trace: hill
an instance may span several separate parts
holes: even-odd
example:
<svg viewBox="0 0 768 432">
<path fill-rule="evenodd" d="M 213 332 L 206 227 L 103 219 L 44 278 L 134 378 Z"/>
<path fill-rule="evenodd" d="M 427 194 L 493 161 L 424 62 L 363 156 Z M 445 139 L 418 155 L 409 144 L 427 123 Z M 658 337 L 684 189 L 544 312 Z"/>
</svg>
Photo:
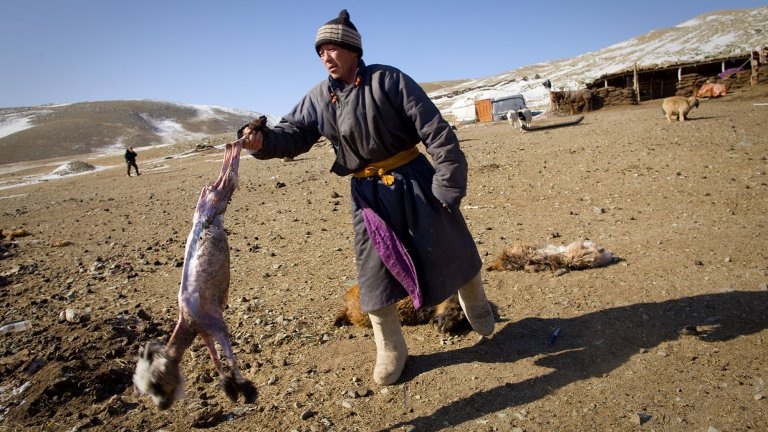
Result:
<svg viewBox="0 0 768 432">
<path fill-rule="evenodd" d="M 189 105 L 147 100 L 130 101 L 102 101 L 32 107 L 0 109 L 0 163 L 4 164 L 58 157 L 115 151 L 123 151 L 127 146 L 142 147 L 160 145 L 234 131 L 240 126 L 260 114 L 235 109 L 212 106 Z"/>
<path fill-rule="evenodd" d="M 492 76 L 464 81 L 428 93 L 444 114 L 452 114 L 454 110 L 471 104 L 476 100 L 516 94 L 523 94 L 530 108 L 544 108 L 548 106 L 548 92 L 542 85 L 543 80 L 550 79 L 555 89 L 579 89 L 607 75 L 632 70 L 635 64 L 641 69 L 662 67 L 683 63 L 696 63 L 742 55 L 748 56 L 751 50 L 761 45 L 768 45 L 768 6 L 753 9 L 716 11 L 693 18 L 674 27 L 656 30 L 593 52 L 589 52 L 573 58 L 561 59 L 527 66 Z"/>
</svg>

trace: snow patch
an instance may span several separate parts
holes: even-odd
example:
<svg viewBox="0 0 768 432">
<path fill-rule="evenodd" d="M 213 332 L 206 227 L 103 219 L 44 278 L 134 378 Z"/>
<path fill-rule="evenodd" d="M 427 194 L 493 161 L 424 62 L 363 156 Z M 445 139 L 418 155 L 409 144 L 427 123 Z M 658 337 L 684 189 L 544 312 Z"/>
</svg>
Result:
<svg viewBox="0 0 768 432">
<path fill-rule="evenodd" d="M 7 114 L 0 117 L 0 138 L 2 138 L 33 127 L 32 120 L 35 116 L 35 114 L 23 113 L 10 113 L 12 114 Z"/>
<path fill-rule="evenodd" d="M 700 25 L 705 21 L 700 17 L 696 17 L 696 18 L 691 19 L 675 26 L 677 28 L 681 28 L 692 27 Z"/>
<path fill-rule="evenodd" d="M 143 113 L 138 114 L 150 125 L 155 133 L 160 136 L 161 139 L 164 144 L 171 144 L 178 141 L 201 139 L 207 136 L 207 134 L 187 131 L 182 125 L 175 121 L 170 119 L 160 119 L 152 118 L 149 114 Z"/>
<path fill-rule="evenodd" d="M 63 176 L 77 174 L 92 171 L 96 169 L 96 167 L 90 164 L 80 161 L 70 161 L 56 168 L 52 173 L 52 175 L 59 176 Z"/>
</svg>

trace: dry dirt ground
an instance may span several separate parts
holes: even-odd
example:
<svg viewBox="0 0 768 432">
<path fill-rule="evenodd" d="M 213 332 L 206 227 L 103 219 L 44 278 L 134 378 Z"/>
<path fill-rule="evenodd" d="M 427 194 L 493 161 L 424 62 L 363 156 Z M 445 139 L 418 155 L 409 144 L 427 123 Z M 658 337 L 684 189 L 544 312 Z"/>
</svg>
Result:
<svg viewBox="0 0 768 432">
<path fill-rule="evenodd" d="M 32 328 L 0 336 L 0 427 L 4 430 L 186 431 L 195 428 L 228 431 L 768 431 L 768 105 L 768 87 L 716 100 L 705 100 L 686 123 L 666 123 L 657 101 L 589 113 L 580 125 L 521 134 L 504 122 L 458 129 L 470 166 L 470 186 L 461 207 L 486 264 L 514 242 L 563 244 L 589 238 L 622 259 L 608 267 L 564 274 L 482 271 L 487 293 L 498 309 L 497 329 L 491 339 L 481 340 L 473 333 L 442 335 L 428 325 L 404 328 L 411 355 L 400 383 L 384 388 L 371 382 L 375 346 L 369 329 L 332 326 L 345 289 L 355 280 L 348 180 L 328 173 L 333 154 L 329 146 L 319 146 L 292 162 L 255 160 L 245 155 L 240 170 L 241 184 L 229 206 L 225 223 L 232 252 L 232 287 L 226 316 L 244 373 L 259 387 L 256 404 L 231 403 L 224 395 L 200 340 L 183 358 L 186 398 L 162 413 L 134 390 L 131 380 L 136 354 L 146 341 L 167 340 L 177 317 L 176 299 L 185 241 L 200 188 L 218 175 L 223 150 L 208 150 L 177 156 L 195 145 L 138 150 L 142 176 L 127 178 L 120 156 L 90 161 L 115 168 L 0 191 L 0 229 L 25 229 L 30 235 L 3 242 L 0 296 L 2 323 L 27 318 Z M 67 322 L 60 314 L 69 309 L 83 312 L 81 322 Z M 549 335 L 558 327 L 560 335 L 548 344 Z M 27 172 L 3 175 L 4 181 Z"/>
</svg>

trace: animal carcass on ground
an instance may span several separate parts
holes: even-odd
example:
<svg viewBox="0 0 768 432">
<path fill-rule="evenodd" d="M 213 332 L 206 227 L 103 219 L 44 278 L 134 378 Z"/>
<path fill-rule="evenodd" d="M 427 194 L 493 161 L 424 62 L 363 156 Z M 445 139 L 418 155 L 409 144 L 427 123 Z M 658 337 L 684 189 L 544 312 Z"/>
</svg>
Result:
<svg viewBox="0 0 768 432">
<path fill-rule="evenodd" d="M 397 302 L 398 316 L 402 325 L 434 324 L 440 333 L 456 333 L 470 328 L 469 323 L 459 303 L 457 295 L 453 295 L 437 306 L 415 309 L 411 297 L 406 297 Z M 344 304 L 341 310 L 337 313 L 334 324 L 337 326 L 352 325 L 371 328 L 371 324 L 368 314 L 362 311 L 360 305 L 359 285 L 355 284 L 348 289 L 344 299 Z"/>
<path fill-rule="evenodd" d="M 502 271 L 507 270 L 533 272 L 537 272 L 546 270 L 567 272 L 573 270 L 581 270 L 606 266 L 621 260 L 610 251 L 598 246 L 594 242 L 586 240 L 572 242 L 566 245 L 547 245 L 540 247 L 529 244 L 519 243 L 510 248 L 503 250 L 492 264 L 486 268 L 490 271 Z"/>
<path fill-rule="evenodd" d="M 141 351 L 133 378 L 134 383 L 141 394 L 149 394 L 159 409 L 167 409 L 177 400 L 183 397 L 184 378 L 180 370 L 180 363 L 186 349 L 190 347 L 197 335 L 202 338 L 221 377 L 224 390 L 228 397 L 235 402 L 241 393 L 248 404 L 254 402 L 258 394 L 253 384 L 241 375 L 229 339 L 228 329 L 222 315 L 227 302 L 230 279 L 230 258 L 227 237 L 223 223 L 223 215 L 238 183 L 237 175 L 242 141 L 227 144 L 223 166 L 216 182 L 202 189 L 193 219 L 193 226 L 187 240 L 180 289 L 178 294 L 179 318 L 173 334 L 165 346 L 157 343 L 148 343 Z M 218 342 L 228 363 L 228 373 L 218 357 L 214 342 Z"/>
</svg>

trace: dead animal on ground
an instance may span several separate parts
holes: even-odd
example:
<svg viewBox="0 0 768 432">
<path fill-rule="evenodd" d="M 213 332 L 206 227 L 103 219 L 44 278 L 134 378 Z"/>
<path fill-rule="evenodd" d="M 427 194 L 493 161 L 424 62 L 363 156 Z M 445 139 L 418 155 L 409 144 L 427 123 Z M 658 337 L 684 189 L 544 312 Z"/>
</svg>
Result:
<svg viewBox="0 0 768 432">
<path fill-rule="evenodd" d="M 0 229 L 0 238 L 8 241 L 12 241 L 16 238 L 23 237 L 31 235 L 31 233 L 25 229 L 13 229 L 9 232 L 5 233 Z"/>
<path fill-rule="evenodd" d="M 242 140 L 227 145 L 223 166 L 216 182 L 202 189 L 193 218 L 193 227 L 187 239 L 180 289 L 178 294 L 179 318 L 173 333 L 165 346 L 155 343 L 148 343 L 140 353 L 133 379 L 134 384 L 141 394 L 149 394 L 159 409 L 167 409 L 177 400 L 183 397 L 184 378 L 180 370 L 180 363 L 184 354 L 198 335 L 203 339 L 212 360 L 222 379 L 222 385 L 227 396 L 235 402 L 241 393 L 247 403 L 254 403 L 258 392 L 253 384 L 242 376 L 238 368 L 229 338 L 228 329 L 223 317 L 228 295 L 230 280 L 230 261 L 228 241 L 223 222 L 223 215 L 238 183 L 237 176 Z M 226 371 L 216 352 L 215 341 L 220 345 L 228 362 Z"/>
<path fill-rule="evenodd" d="M 517 244 L 501 252 L 494 262 L 486 269 L 490 271 L 499 271 L 506 270 L 531 272 L 548 271 L 562 271 L 581 270 L 606 266 L 619 260 L 613 253 L 597 246 L 593 241 L 575 241 L 567 245 L 556 246 L 551 244 L 540 247 L 529 244 Z"/>
<path fill-rule="evenodd" d="M 532 114 L 529 108 L 523 108 L 519 110 L 510 110 L 507 114 L 507 120 L 514 128 L 518 128 L 518 124 L 522 132 L 523 130 L 523 125 L 530 128 L 530 123 L 532 118 Z"/>
<path fill-rule="evenodd" d="M 456 333 L 471 328 L 459 303 L 457 295 L 453 295 L 437 306 L 414 309 L 411 297 L 406 297 L 397 302 L 398 315 L 402 325 L 411 325 L 430 324 L 435 326 L 440 333 Z M 344 306 L 336 315 L 334 325 L 338 327 L 348 325 L 371 328 L 371 324 L 368 314 L 360 309 L 359 285 L 355 284 L 348 289 L 344 299 Z"/>
<path fill-rule="evenodd" d="M 559 110 L 564 102 L 570 106 L 570 113 L 575 115 L 575 104 L 584 101 L 584 113 L 590 112 L 591 107 L 592 91 L 588 89 L 579 89 L 581 90 L 565 91 L 554 91 L 550 92 L 551 101 L 554 93 L 554 96 L 557 101 L 557 106 Z"/>
<path fill-rule="evenodd" d="M 673 118 L 677 117 L 678 121 L 682 122 L 686 120 L 688 114 L 693 108 L 697 108 L 699 105 L 699 101 L 695 95 L 687 98 L 683 96 L 672 96 L 664 99 L 662 105 L 662 109 L 669 123 L 671 123 Z"/>
</svg>

